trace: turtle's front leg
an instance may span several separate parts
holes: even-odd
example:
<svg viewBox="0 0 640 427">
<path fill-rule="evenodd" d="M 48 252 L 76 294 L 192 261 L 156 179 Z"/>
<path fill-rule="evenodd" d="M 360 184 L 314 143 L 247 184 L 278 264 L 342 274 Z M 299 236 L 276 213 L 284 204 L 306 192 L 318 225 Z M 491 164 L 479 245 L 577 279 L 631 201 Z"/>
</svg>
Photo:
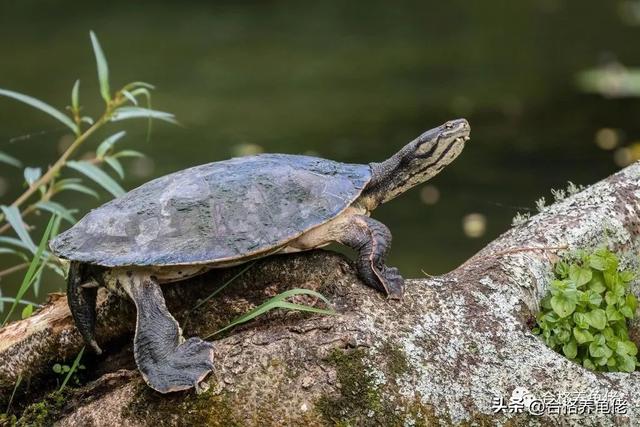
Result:
<svg viewBox="0 0 640 427">
<path fill-rule="evenodd" d="M 184 340 L 181 330 L 177 322 L 167 309 L 160 286 L 151 276 L 128 272 L 117 279 L 135 303 L 137 310 L 137 317 L 134 344 L 135 360 L 144 379 L 149 386 L 162 393 L 184 390 L 193 387 L 200 391 L 199 384 L 213 368 L 213 344 L 194 337 Z"/>
<path fill-rule="evenodd" d="M 385 293 L 392 299 L 402 299 L 404 288 L 404 280 L 396 268 L 385 266 L 385 259 L 391 244 L 391 232 L 384 224 L 364 215 L 352 215 L 337 240 L 341 243 L 354 249 L 358 252 L 356 263 L 358 274 L 367 285 Z"/>
</svg>

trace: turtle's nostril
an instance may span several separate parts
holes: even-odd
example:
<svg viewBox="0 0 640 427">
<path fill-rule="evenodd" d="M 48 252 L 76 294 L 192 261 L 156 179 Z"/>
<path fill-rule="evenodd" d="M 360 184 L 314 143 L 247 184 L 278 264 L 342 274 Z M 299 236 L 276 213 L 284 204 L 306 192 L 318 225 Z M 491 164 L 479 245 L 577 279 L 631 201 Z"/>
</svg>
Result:
<svg viewBox="0 0 640 427">
<path fill-rule="evenodd" d="M 445 128 L 450 129 L 454 127 L 452 126 L 454 126 L 452 122 L 448 122 L 445 124 Z"/>
</svg>

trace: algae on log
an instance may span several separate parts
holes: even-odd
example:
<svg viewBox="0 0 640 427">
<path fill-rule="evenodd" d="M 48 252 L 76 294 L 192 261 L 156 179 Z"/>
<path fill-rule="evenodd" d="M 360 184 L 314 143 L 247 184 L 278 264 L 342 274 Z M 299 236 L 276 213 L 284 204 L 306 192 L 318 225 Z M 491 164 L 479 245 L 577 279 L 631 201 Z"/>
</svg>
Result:
<svg viewBox="0 0 640 427">
<path fill-rule="evenodd" d="M 330 297 L 340 315 L 323 317 L 304 314 L 276 312 L 234 330 L 229 336 L 216 340 L 216 370 L 207 380 L 211 387 L 207 393 L 196 395 L 192 391 L 163 395 L 150 391 L 131 367 L 130 341 L 122 338 L 133 327 L 130 304 L 111 298 L 102 299 L 100 339 L 110 355 L 96 361 L 94 369 L 104 375 L 81 388 L 69 390 L 62 408 L 55 408 L 58 425 L 174 425 L 193 424 L 216 425 L 431 425 L 435 424 L 516 425 L 637 425 L 640 421 L 640 373 L 593 373 L 555 353 L 529 331 L 539 300 L 545 294 L 555 256 L 554 252 L 531 249 L 539 247 L 587 248 L 606 242 L 615 250 L 637 252 L 640 245 L 640 164 L 635 164 L 561 202 L 552 205 L 526 223 L 511 229 L 453 272 L 428 279 L 408 280 L 404 302 L 391 301 L 361 284 L 345 258 L 325 251 L 274 257 L 259 262 L 224 291 L 189 315 L 186 310 L 239 270 L 215 271 L 188 282 L 164 287 L 170 307 L 185 327 L 185 335 L 206 335 L 269 296 L 295 286 L 316 289 Z M 46 327 L 53 306 L 63 311 L 64 301 L 56 300 L 29 319 L 13 323 L 0 332 L 0 386 L 5 394 L 19 372 L 36 380 L 61 354 L 74 354 L 81 344 L 66 312 L 51 321 L 55 323 Z M 516 387 L 524 387 L 536 396 L 559 392 L 618 393 L 629 402 L 627 414 L 551 415 L 536 416 L 526 413 L 492 413 L 493 396 L 509 398 Z M 44 345 L 32 336 L 36 323 L 46 334 Z"/>
</svg>

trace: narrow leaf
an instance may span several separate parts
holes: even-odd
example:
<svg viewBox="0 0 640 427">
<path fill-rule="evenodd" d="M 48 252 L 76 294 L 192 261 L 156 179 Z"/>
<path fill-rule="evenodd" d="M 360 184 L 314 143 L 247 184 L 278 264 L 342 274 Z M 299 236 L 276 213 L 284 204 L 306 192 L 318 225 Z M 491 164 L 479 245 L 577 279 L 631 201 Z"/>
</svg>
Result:
<svg viewBox="0 0 640 427">
<path fill-rule="evenodd" d="M 92 164 L 85 161 L 68 161 L 67 166 L 83 174 L 101 186 L 115 197 L 119 197 L 125 193 L 124 189 L 112 178 L 100 169 Z"/>
<path fill-rule="evenodd" d="M 73 213 L 74 211 L 69 210 L 60 204 L 56 202 L 50 201 L 41 201 L 36 204 L 36 207 L 39 209 L 45 210 L 52 213 L 57 214 L 71 224 L 74 224 L 78 221 L 74 218 Z"/>
<path fill-rule="evenodd" d="M 135 97 L 132 93 L 126 90 L 122 90 L 121 92 L 123 96 L 129 100 L 130 102 L 136 106 L 138 105 L 137 99 Z"/>
<path fill-rule="evenodd" d="M 9 90 L 0 89 L 0 96 L 4 96 L 12 98 L 38 109 L 43 112 L 53 117 L 71 129 L 75 134 L 77 130 L 76 124 L 65 114 L 46 103 L 30 96 Z"/>
<path fill-rule="evenodd" d="M 146 82 L 136 81 L 137 82 L 132 82 L 128 84 L 123 88 L 126 90 L 132 90 L 138 88 L 146 88 L 151 90 L 155 90 L 155 86 Z"/>
<path fill-rule="evenodd" d="M 126 131 L 121 131 L 110 136 L 100 143 L 96 151 L 96 155 L 100 160 L 106 155 L 116 142 L 126 135 Z"/>
<path fill-rule="evenodd" d="M 85 348 L 86 347 L 82 347 L 82 348 L 76 357 L 62 384 L 59 390 L 60 391 L 62 391 L 65 387 L 71 377 L 78 367 L 80 361 L 84 352 Z"/>
<path fill-rule="evenodd" d="M 164 121 L 175 124 L 178 124 L 173 114 L 171 113 L 154 110 L 140 107 L 119 107 L 113 114 L 110 121 L 118 121 L 130 119 L 143 118 L 150 118 Z"/>
<path fill-rule="evenodd" d="M 42 264 L 41 257 L 54 225 L 56 217 L 54 214 L 49 222 L 27 271 L 25 275 L 12 305 L 4 320 L 3 325 L 7 323 L 17 305 L 19 300 L 21 300 L 31 285 L 37 273 L 37 270 L 42 268 Z"/>
<path fill-rule="evenodd" d="M 264 303 L 241 316 L 237 318 L 228 325 L 221 329 L 207 336 L 206 338 L 213 336 L 233 327 L 251 320 L 271 310 L 278 308 L 311 312 L 321 314 L 330 315 L 337 314 L 332 310 L 321 309 L 314 307 L 283 301 L 287 298 L 298 295 L 308 295 L 316 297 L 329 304 L 329 301 L 320 293 L 311 290 L 296 288 L 282 293 L 270 299 Z"/>
<path fill-rule="evenodd" d="M 115 157 L 109 156 L 110 157 L 105 157 L 104 160 L 108 165 L 112 167 L 117 174 L 119 175 L 120 179 L 124 179 L 125 173 L 124 174 L 124 169 L 119 161 Z"/>
<path fill-rule="evenodd" d="M 90 36 L 96 60 L 99 84 L 100 84 L 100 91 L 103 98 L 107 104 L 111 99 L 109 83 L 109 73 L 107 61 L 101 47 L 97 37 L 93 31 L 90 31 Z"/>
<path fill-rule="evenodd" d="M 123 150 L 116 153 L 114 153 L 112 157 L 118 158 L 119 157 L 145 157 L 145 154 L 142 153 L 138 151 L 132 150 Z"/>
<path fill-rule="evenodd" d="M 65 179 L 60 181 L 55 184 L 55 188 L 56 192 L 66 190 L 75 191 L 93 196 L 97 199 L 99 199 L 98 193 L 82 184 L 81 185 L 82 179 L 69 178 L 71 179 Z"/>
<path fill-rule="evenodd" d="M 79 111 L 79 93 L 80 79 L 76 80 L 73 86 L 71 94 L 71 104 L 72 110 L 76 112 Z"/>
<path fill-rule="evenodd" d="M 20 168 L 22 167 L 22 163 L 17 159 L 2 152 L 0 152 L 0 163 L 3 163 Z"/>
<path fill-rule="evenodd" d="M 20 212 L 17 207 L 13 206 L 0 206 L 0 207 L 6 218 L 9 223 L 25 246 L 33 253 L 36 251 L 36 246 L 32 240 L 27 230 L 24 225 Z"/>
</svg>

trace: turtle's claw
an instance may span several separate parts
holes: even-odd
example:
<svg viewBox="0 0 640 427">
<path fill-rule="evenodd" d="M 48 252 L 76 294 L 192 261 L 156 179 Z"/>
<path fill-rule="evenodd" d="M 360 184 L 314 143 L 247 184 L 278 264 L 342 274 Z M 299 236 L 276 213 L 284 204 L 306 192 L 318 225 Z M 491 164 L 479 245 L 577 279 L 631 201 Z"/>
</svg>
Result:
<svg viewBox="0 0 640 427">
<path fill-rule="evenodd" d="M 388 296 L 388 298 L 401 300 L 403 298 L 404 290 L 404 278 L 400 274 L 398 269 L 394 267 L 387 267 L 385 266 L 382 271 L 382 275 L 384 279 L 384 286 Z"/>
<path fill-rule="evenodd" d="M 193 336 L 181 344 L 171 353 L 164 358 L 156 361 L 151 357 L 145 359 L 143 350 L 138 349 L 137 362 L 146 382 L 154 389 L 162 393 L 166 393 L 195 387 L 197 394 L 207 390 L 209 386 L 202 381 L 213 369 L 213 344 Z"/>
</svg>

